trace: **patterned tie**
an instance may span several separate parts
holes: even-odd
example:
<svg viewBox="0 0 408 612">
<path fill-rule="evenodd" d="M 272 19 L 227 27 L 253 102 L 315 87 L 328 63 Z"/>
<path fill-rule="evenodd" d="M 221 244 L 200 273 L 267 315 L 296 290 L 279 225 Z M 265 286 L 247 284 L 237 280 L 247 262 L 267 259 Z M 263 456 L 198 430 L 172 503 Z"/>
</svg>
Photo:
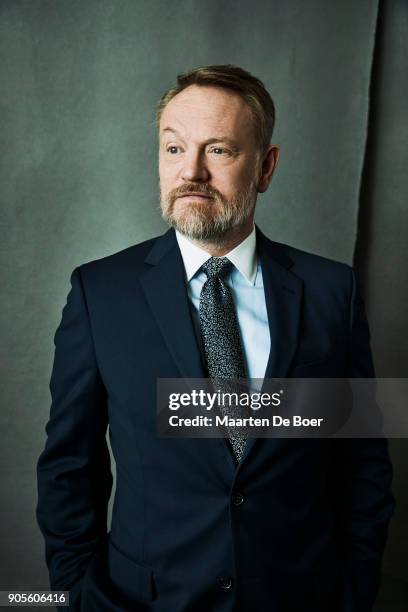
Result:
<svg viewBox="0 0 408 612">
<path fill-rule="evenodd" d="M 226 275 L 233 265 L 226 257 L 212 257 L 201 267 L 207 276 L 200 295 L 199 315 L 209 378 L 213 379 L 224 378 L 242 379 L 246 377 L 245 366 L 240 340 L 238 324 L 232 297 L 229 287 L 223 282 L 222 277 Z M 228 433 L 235 456 L 239 462 L 243 453 L 246 441 L 246 436 L 236 428 L 228 428 Z M 223 385 L 226 389 L 228 385 L 224 381 Z M 226 414 L 232 414 L 227 409 Z"/>
</svg>

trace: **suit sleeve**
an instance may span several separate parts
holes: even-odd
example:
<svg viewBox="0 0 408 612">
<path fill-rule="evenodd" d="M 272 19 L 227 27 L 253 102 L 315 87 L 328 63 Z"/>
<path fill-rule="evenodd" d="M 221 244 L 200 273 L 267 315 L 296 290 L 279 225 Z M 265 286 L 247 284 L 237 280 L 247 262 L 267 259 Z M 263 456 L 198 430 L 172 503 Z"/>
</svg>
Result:
<svg viewBox="0 0 408 612">
<path fill-rule="evenodd" d="M 391 490 L 392 476 L 392 466 L 388 452 L 388 441 L 384 438 L 355 438 L 335 441 L 336 457 L 340 497 L 338 501 L 340 507 L 342 542 L 344 547 L 345 569 L 345 586 L 338 612 L 367 612 L 372 611 L 380 583 L 382 555 L 385 547 L 388 527 L 395 505 Z M 370 346 L 370 335 L 364 307 L 354 272 L 351 271 L 352 278 L 351 283 L 348 378 L 374 378 L 375 376 Z M 379 410 L 373 396 L 371 404 L 363 408 L 372 411 L 372 418 L 377 419 Z"/>
<path fill-rule="evenodd" d="M 97 546 L 107 533 L 107 508 L 112 486 L 109 451 L 105 440 L 108 421 L 106 392 L 98 370 L 87 307 L 82 284 L 80 268 L 76 268 L 71 275 L 71 287 L 54 340 L 55 353 L 50 385 L 52 401 L 49 420 L 46 426 L 47 439 L 45 447 L 38 461 L 37 470 L 38 491 L 37 520 L 45 539 L 46 559 L 49 570 L 51 590 L 70 590 L 70 610 L 79 610 L 81 585 L 84 575 Z"/>
</svg>

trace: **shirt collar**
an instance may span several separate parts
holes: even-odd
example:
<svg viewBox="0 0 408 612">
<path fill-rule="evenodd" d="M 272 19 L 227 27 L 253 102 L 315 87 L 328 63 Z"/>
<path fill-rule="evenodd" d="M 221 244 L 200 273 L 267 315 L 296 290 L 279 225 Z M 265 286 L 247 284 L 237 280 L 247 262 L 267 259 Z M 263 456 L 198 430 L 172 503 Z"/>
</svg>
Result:
<svg viewBox="0 0 408 612">
<path fill-rule="evenodd" d="M 225 255 L 238 270 L 251 284 L 255 284 L 257 267 L 256 248 L 256 234 L 254 225 L 251 233 L 239 244 L 233 249 Z M 187 284 L 201 267 L 211 256 L 209 253 L 192 242 L 176 229 L 176 236 L 181 253 L 186 273 Z"/>
</svg>

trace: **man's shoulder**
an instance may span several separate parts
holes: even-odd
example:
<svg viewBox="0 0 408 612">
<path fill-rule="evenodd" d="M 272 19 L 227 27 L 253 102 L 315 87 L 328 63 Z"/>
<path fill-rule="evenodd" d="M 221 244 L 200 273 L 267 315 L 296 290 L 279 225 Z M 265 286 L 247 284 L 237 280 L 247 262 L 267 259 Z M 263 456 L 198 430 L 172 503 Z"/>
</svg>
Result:
<svg viewBox="0 0 408 612">
<path fill-rule="evenodd" d="M 261 241 L 263 248 L 267 252 L 282 265 L 293 273 L 301 275 L 312 276 L 345 277 L 349 278 L 352 268 L 349 264 L 315 253 L 298 248 L 291 245 L 274 241 L 263 235 Z"/>
<path fill-rule="evenodd" d="M 295 268 L 301 268 L 306 270 L 317 271 L 330 274 L 349 274 L 351 269 L 350 265 L 332 258 L 308 251 L 303 250 L 289 245 L 284 245 L 287 254 L 291 259 Z"/>
<path fill-rule="evenodd" d="M 119 275 L 130 270 L 134 273 L 144 269 L 144 262 L 153 249 L 157 242 L 165 238 L 166 234 L 162 234 L 132 245 L 121 250 L 105 256 L 85 262 L 78 266 L 82 274 L 86 276 L 94 276 Z"/>
<path fill-rule="evenodd" d="M 350 265 L 322 255 L 306 251 L 290 245 L 271 241 L 269 252 L 274 259 L 279 261 L 280 265 L 284 268 L 286 276 L 280 276 L 283 280 L 296 278 L 300 282 L 305 296 L 309 299 L 319 302 L 325 301 L 327 305 L 344 304 L 346 308 L 355 290 L 356 281 L 353 269 Z M 273 268 L 269 268 L 273 275 Z"/>
</svg>

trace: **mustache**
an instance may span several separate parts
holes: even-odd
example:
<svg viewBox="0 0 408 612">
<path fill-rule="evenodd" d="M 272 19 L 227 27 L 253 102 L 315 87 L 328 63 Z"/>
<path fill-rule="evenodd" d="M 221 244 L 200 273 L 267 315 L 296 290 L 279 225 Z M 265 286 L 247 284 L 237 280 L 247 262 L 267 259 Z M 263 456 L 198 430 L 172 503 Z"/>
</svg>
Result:
<svg viewBox="0 0 408 612">
<path fill-rule="evenodd" d="M 181 186 L 170 191 L 168 195 L 168 200 L 172 202 L 179 197 L 190 193 L 194 193 L 201 194 L 206 196 L 217 200 L 222 201 L 222 194 L 216 189 L 204 183 L 195 184 L 193 183 L 189 183 Z"/>
</svg>

